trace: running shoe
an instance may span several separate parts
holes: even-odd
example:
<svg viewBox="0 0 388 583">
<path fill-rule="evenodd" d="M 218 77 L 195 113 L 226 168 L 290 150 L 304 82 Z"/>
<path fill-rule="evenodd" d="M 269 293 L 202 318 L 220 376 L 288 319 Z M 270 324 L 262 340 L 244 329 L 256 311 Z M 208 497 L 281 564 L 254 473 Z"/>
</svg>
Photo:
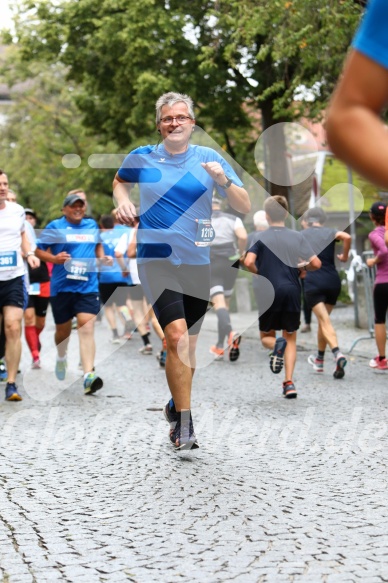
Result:
<svg viewBox="0 0 388 583">
<path fill-rule="evenodd" d="M 301 333 L 307 333 L 311 332 L 311 325 L 309 324 L 305 324 L 300 330 Z"/>
<path fill-rule="evenodd" d="M 182 451 L 191 450 L 199 448 L 193 425 L 191 414 L 189 411 L 185 411 L 179 415 L 174 428 L 170 430 L 170 440 L 176 450 Z"/>
<path fill-rule="evenodd" d="M 342 353 L 338 352 L 336 357 L 335 360 L 335 369 L 333 375 L 334 379 L 341 379 L 345 376 L 345 372 L 344 369 L 347 363 L 346 359 Z"/>
<path fill-rule="evenodd" d="M 67 362 L 67 360 L 58 360 L 57 358 L 55 370 L 55 374 L 58 380 L 64 380 L 66 376 Z"/>
<path fill-rule="evenodd" d="M 139 353 L 141 353 L 145 355 L 152 355 L 153 349 L 152 345 L 150 344 L 146 344 L 148 345 L 145 345 L 141 348 L 139 349 Z"/>
<path fill-rule="evenodd" d="M 370 360 L 369 365 L 372 368 L 378 370 L 388 370 L 388 362 L 386 358 L 382 360 L 380 360 L 379 356 L 376 356 L 376 357 Z"/>
<path fill-rule="evenodd" d="M 99 390 L 103 387 L 103 382 L 101 378 L 97 376 L 94 372 L 90 372 L 84 380 L 84 393 L 85 395 L 89 395 L 94 393 Z"/>
<path fill-rule="evenodd" d="M 20 401 L 23 399 L 22 398 L 18 392 L 18 389 L 15 383 L 9 383 L 7 382 L 5 389 L 5 400 L 10 401 Z"/>
<path fill-rule="evenodd" d="M 4 360 L 0 360 L 0 382 L 6 382 L 8 377 L 8 375 L 6 367 Z"/>
<path fill-rule="evenodd" d="M 159 354 L 158 353 L 157 358 L 159 362 L 160 367 L 165 368 L 167 353 L 167 351 L 165 350 L 161 350 Z"/>
<path fill-rule="evenodd" d="M 278 337 L 276 340 L 273 351 L 270 355 L 270 368 L 273 373 L 276 374 L 280 373 L 283 367 L 284 359 L 284 354 L 287 344 L 286 339 L 282 337 Z"/>
<path fill-rule="evenodd" d="M 32 364 L 32 369 L 40 369 L 41 367 L 41 365 L 39 357 L 35 358 L 34 357 Z"/>
<path fill-rule="evenodd" d="M 213 356 L 215 361 L 219 361 L 223 360 L 224 356 L 224 349 L 222 348 L 220 348 L 214 345 L 210 347 L 209 351 Z"/>
<path fill-rule="evenodd" d="M 178 420 L 178 414 L 175 408 L 175 405 L 173 399 L 171 398 L 169 402 L 164 406 L 163 411 L 165 417 L 167 421 L 170 425 L 170 429 L 174 429 L 176 424 Z"/>
<path fill-rule="evenodd" d="M 297 396 L 297 392 L 294 383 L 291 381 L 285 381 L 287 382 L 283 382 L 283 395 L 286 399 L 290 399 L 298 397 Z"/>
<path fill-rule="evenodd" d="M 242 337 L 238 333 L 230 332 L 228 340 L 228 353 L 229 361 L 234 362 L 238 360 L 240 353 L 239 346 L 241 342 Z"/>
<path fill-rule="evenodd" d="M 307 360 L 309 364 L 313 366 L 314 371 L 318 373 L 323 373 L 324 369 L 324 361 L 319 359 L 315 355 L 311 354 L 308 358 Z"/>
<path fill-rule="evenodd" d="M 113 337 L 111 340 L 112 343 L 115 344 L 121 344 L 120 338 L 118 337 Z"/>
</svg>

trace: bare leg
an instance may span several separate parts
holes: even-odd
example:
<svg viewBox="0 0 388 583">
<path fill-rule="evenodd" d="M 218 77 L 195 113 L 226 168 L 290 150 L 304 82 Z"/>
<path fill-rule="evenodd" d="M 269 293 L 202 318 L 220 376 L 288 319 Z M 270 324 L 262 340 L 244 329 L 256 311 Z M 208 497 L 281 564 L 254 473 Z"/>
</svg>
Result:
<svg viewBox="0 0 388 583">
<path fill-rule="evenodd" d="M 54 336 L 56 347 L 57 347 L 58 357 L 63 358 L 66 356 L 68 344 L 72 328 L 72 319 L 64 323 L 56 325 L 55 338 Z"/>
<path fill-rule="evenodd" d="M 312 309 L 318 321 L 318 350 L 324 351 L 327 343 L 332 349 L 338 346 L 338 342 L 335 330 L 331 322 L 330 315 L 333 307 L 320 302 L 319 304 L 315 305 Z"/>
<path fill-rule="evenodd" d="M 96 318 L 94 315 L 86 313 L 77 314 L 77 320 L 81 359 L 83 370 L 85 374 L 91 372 L 94 366 L 95 352 L 94 325 Z"/>
<path fill-rule="evenodd" d="M 188 410 L 191 408 L 191 393 L 193 370 L 195 367 L 194 357 L 190 351 L 190 342 L 185 319 L 180 319 L 172 322 L 166 326 L 164 331 L 167 345 L 166 374 L 167 380 L 174 402 L 177 411 Z M 191 362 L 191 367 L 184 363 Z M 179 354 L 178 351 L 178 343 L 179 345 Z M 191 345 L 193 348 L 193 340 Z"/>
<path fill-rule="evenodd" d="M 375 333 L 375 339 L 379 355 L 380 356 L 386 356 L 386 325 L 384 324 L 376 324 L 374 325 Z"/>
<path fill-rule="evenodd" d="M 15 306 L 4 306 L 3 309 L 4 327 L 6 340 L 6 345 L 5 358 L 7 366 L 8 376 L 8 383 L 15 383 L 17 372 L 19 366 L 21 354 L 21 331 L 23 314 L 23 310 Z"/>
<path fill-rule="evenodd" d="M 284 355 L 285 381 L 292 381 L 296 360 L 296 345 L 297 331 L 290 333 L 283 331 L 283 336 L 287 341 L 287 346 Z"/>
</svg>

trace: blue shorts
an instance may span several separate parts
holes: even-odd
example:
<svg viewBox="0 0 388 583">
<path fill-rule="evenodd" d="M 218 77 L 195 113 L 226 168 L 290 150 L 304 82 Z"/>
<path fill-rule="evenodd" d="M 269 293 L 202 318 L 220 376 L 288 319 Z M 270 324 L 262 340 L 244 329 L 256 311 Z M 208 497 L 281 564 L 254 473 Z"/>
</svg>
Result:
<svg viewBox="0 0 388 583">
<path fill-rule="evenodd" d="M 85 313 L 96 315 L 100 312 L 100 299 L 98 293 L 94 293 L 84 294 L 76 292 L 61 292 L 50 298 L 51 305 L 55 324 L 62 324 L 69 321 L 78 314 Z"/>
<path fill-rule="evenodd" d="M 20 276 L 13 279 L 4 281 L 0 281 L 0 309 L 7 306 L 13 306 L 18 307 L 24 310 L 26 309 L 28 301 L 28 295 L 25 283 L 24 276 Z"/>
</svg>

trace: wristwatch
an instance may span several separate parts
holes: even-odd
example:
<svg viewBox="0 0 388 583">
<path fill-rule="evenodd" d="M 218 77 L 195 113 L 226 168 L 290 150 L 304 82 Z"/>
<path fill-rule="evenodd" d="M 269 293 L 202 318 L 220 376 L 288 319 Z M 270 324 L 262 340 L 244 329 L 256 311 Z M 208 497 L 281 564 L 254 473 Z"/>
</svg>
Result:
<svg viewBox="0 0 388 583">
<path fill-rule="evenodd" d="M 227 180 L 225 184 L 221 185 L 219 185 L 222 189 L 226 189 L 230 187 L 233 183 L 232 179 L 227 176 L 226 175 Z"/>
<path fill-rule="evenodd" d="M 25 255 L 26 260 L 29 256 L 34 256 L 35 254 L 34 252 L 30 251 L 28 251 Z"/>
</svg>

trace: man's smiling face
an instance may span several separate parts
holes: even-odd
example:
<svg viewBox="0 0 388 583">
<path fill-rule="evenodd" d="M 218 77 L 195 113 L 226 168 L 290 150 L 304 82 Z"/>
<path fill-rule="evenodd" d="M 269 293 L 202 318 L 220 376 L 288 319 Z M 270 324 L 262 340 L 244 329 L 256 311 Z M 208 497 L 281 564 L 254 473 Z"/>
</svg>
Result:
<svg viewBox="0 0 388 583">
<path fill-rule="evenodd" d="M 80 223 L 84 217 L 86 209 L 85 202 L 79 200 L 70 205 L 65 206 L 62 210 L 63 214 L 67 220 L 71 223 L 76 224 Z"/>
<path fill-rule="evenodd" d="M 161 110 L 161 120 L 158 125 L 162 138 L 165 142 L 165 146 L 175 149 L 185 148 L 191 135 L 195 120 L 191 119 L 187 106 L 184 102 L 177 102 L 172 106 L 164 105 Z"/>
</svg>

